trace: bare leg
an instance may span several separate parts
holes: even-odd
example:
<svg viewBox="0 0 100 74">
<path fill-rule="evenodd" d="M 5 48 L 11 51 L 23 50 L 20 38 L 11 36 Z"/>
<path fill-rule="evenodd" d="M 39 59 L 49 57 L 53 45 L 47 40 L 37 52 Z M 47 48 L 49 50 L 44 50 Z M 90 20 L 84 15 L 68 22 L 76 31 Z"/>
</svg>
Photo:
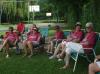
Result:
<svg viewBox="0 0 100 74">
<path fill-rule="evenodd" d="M 57 48 L 55 49 L 53 57 L 54 56 L 55 58 L 60 51 L 61 49 L 62 51 L 61 44 L 62 43 L 58 44 Z"/>
<path fill-rule="evenodd" d="M 53 41 L 51 41 L 50 46 L 50 52 L 54 53 L 53 52 L 54 46 Z"/>
<path fill-rule="evenodd" d="M 28 41 L 28 47 L 30 51 L 30 53 L 29 57 L 31 57 L 33 54 L 33 45 L 31 41 Z"/>
<path fill-rule="evenodd" d="M 53 59 L 54 58 L 58 56 L 56 55 L 60 52 L 61 48 L 60 50 L 61 46 L 61 42 L 60 45 L 59 43 L 56 49 L 55 48 L 54 54 L 50 57 L 49 58 L 49 59 Z"/>
<path fill-rule="evenodd" d="M 9 56 L 9 44 L 7 42 L 5 46 L 6 58 L 10 57 Z"/>
<path fill-rule="evenodd" d="M 100 69 L 97 65 L 96 63 L 91 63 L 89 66 L 89 74 L 94 74 L 99 71 L 100 71 Z"/>
<path fill-rule="evenodd" d="M 24 41 L 23 45 L 24 47 L 24 56 L 27 56 L 28 53 L 27 48 L 28 50 L 27 41 Z"/>
<path fill-rule="evenodd" d="M 50 53 L 51 45 L 49 43 L 47 53 Z"/>
<path fill-rule="evenodd" d="M 8 42 L 10 40 L 6 39 L 3 43 L 3 44 L 1 48 L 2 50 Z"/>
<path fill-rule="evenodd" d="M 61 58 L 65 53 L 65 50 L 64 48 L 60 54 Z"/>
<path fill-rule="evenodd" d="M 65 53 L 65 47 L 63 47 L 61 53 L 57 55 L 57 58 L 63 58 L 63 57 Z M 63 45 L 62 43 L 61 47 Z"/>
<path fill-rule="evenodd" d="M 61 44 L 61 48 L 64 49 L 65 47 L 65 45 L 63 44 Z"/>
<path fill-rule="evenodd" d="M 70 55 L 66 53 L 64 60 L 65 61 L 65 65 L 59 69 L 65 69 L 69 66 L 70 56 Z"/>
</svg>

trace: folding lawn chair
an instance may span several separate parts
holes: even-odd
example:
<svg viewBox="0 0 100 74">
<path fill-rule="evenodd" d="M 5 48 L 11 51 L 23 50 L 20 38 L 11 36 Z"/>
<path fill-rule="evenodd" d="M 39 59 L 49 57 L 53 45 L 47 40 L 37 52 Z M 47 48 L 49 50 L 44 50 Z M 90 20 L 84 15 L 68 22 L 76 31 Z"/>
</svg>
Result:
<svg viewBox="0 0 100 74">
<path fill-rule="evenodd" d="M 43 40 L 41 40 L 43 44 L 43 42 L 43 41 L 47 41 L 46 40 L 48 37 L 49 28 L 47 27 L 40 27 L 39 30 L 40 34 L 41 32 L 42 38 Z M 45 42 L 44 43 L 44 44 L 47 43 L 49 42 Z"/>
<path fill-rule="evenodd" d="M 39 30 L 42 36 L 43 37 L 47 37 L 48 35 L 48 27 L 40 27 Z"/>
<path fill-rule="evenodd" d="M 45 39 L 48 35 L 48 27 L 42 27 L 40 28 L 39 29 L 40 34 L 41 32 L 41 36 L 40 43 L 37 45 L 33 46 L 33 48 L 37 49 L 41 49 L 39 48 L 44 49 Z"/>
<path fill-rule="evenodd" d="M 88 54 L 81 54 L 77 52 L 73 52 L 75 53 L 71 53 L 71 58 L 75 61 L 73 71 L 74 73 L 78 59 L 79 56 L 81 56 L 87 59 L 88 62 L 90 62 L 89 57 L 88 59 L 88 55 L 92 55 L 90 53 Z M 98 40 L 99 40 L 99 34 L 96 34 L 96 43 L 94 47 L 95 48 L 83 48 L 86 49 L 91 49 L 94 56 L 95 57 L 96 57 L 96 53 L 95 52 Z"/>
<path fill-rule="evenodd" d="M 70 33 L 70 31 L 64 31 L 64 37 L 66 38 Z"/>
</svg>

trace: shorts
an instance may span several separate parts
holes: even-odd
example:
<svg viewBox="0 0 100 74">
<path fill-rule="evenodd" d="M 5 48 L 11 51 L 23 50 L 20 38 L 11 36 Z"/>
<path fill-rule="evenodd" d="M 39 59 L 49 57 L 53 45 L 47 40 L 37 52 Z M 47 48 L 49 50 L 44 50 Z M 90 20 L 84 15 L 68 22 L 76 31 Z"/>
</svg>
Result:
<svg viewBox="0 0 100 74">
<path fill-rule="evenodd" d="M 100 61 L 97 61 L 96 63 L 100 69 Z"/>
<path fill-rule="evenodd" d="M 72 42 L 67 42 L 66 45 L 66 51 L 65 49 L 66 53 L 68 53 L 69 54 L 75 52 L 84 53 L 84 50 L 81 44 Z"/>
<path fill-rule="evenodd" d="M 39 42 L 35 41 L 32 41 L 33 47 L 35 45 L 39 45 Z"/>
<path fill-rule="evenodd" d="M 53 45 L 57 44 L 57 45 L 63 41 L 61 40 L 55 40 L 55 39 L 51 41 L 53 44 Z"/>
</svg>

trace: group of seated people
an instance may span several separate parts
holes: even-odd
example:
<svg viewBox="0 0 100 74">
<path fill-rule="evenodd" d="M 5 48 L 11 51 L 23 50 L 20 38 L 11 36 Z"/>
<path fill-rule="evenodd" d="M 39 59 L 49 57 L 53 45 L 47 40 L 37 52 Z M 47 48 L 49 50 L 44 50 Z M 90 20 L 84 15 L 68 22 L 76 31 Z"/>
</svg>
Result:
<svg viewBox="0 0 100 74">
<path fill-rule="evenodd" d="M 84 36 L 84 32 L 81 30 L 82 26 L 80 22 L 77 22 L 74 28 L 70 34 L 68 35 L 66 39 L 64 39 L 62 38 L 63 34 L 61 29 L 59 27 L 59 32 L 58 30 L 55 34 L 55 39 L 51 40 L 50 39 L 50 44 L 48 49 L 47 52 L 48 53 L 52 54 L 53 55 L 49 57 L 49 59 L 58 58 L 58 62 L 59 61 L 63 59 L 64 59 L 65 63 L 65 65 L 59 69 L 66 69 L 69 65 L 69 64 L 71 53 L 75 52 L 88 54 L 92 52 L 92 51 L 91 47 L 92 48 L 95 46 L 96 42 L 96 32 L 94 32 L 94 28 L 93 23 L 89 22 L 86 24 L 86 33 Z M 90 64 L 89 69 L 89 74 L 95 74 L 95 72 L 96 72 L 100 71 L 100 61 L 98 62 L 96 62 L 99 67 L 98 67 L 94 64 Z M 58 43 L 57 47 L 53 49 L 53 44 L 54 46 L 57 41 Z M 96 66 L 95 68 L 94 70 L 94 66 Z M 100 60 L 100 55 L 99 58 Z M 94 73 L 92 73 L 93 71 Z"/>
<path fill-rule="evenodd" d="M 91 49 L 84 50 L 84 48 L 93 48 L 95 46 L 96 42 L 96 33 L 94 32 L 94 28 L 93 23 L 89 22 L 86 25 L 86 35 L 84 35 L 84 33 L 82 29 L 82 26 L 80 22 L 77 22 L 75 25 L 75 27 L 73 29 L 67 37 L 68 38 L 65 38 L 64 33 L 60 26 L 55 26 L 55 36 L 52 37 L 49 41 L 47 53 L 48 53 L 53 56 L 48 57 L 50 58 L 48 59 L 58 58 L 58 60 L 60 60 L 64 59 L 65 63 L 65 65 L 59 69 L 66 69 L 69 65 L 70 57 L 71 53 L 76 52 L 82 53 L 86 53 L 87 54 L 91 52 Z M 18 27 L 17 25 L 17 29 L 15 32 L 13 27 L 9 27 L 9 31 L 7 31 L 3 37 L 3 43 L 1 48 L 0 51 L 4 50 L 6 54 L 6 58 L 8 58 L 10 55 L 10 47 L 16 46 L 17 48 L 15 49 L 19 49 L 18 43 L 21 42 L 22 42 L 24 51 L 24 58 L 25 56 L 32 57 L 34 51 L 33 47 L 38 44 L 38 46 L 41 38 L 41 35 L 38 28 L 37 29 L 36 25 L 32 25 L 29 31 L 30 32 L 25 33 L 24 31 L 25 29 L 25 25 L 24 27 L 23 23 L 20 23 Z M 100 56 L 97 56 L 95 61 L 93 62 L 95 63 L 90 64 L 89 67 L 89 74 L 96 74 L 94 73 L 100 71 Z M 26 35 L 27 38 L 23 40 L 22 38 L 21 38 L 23 34 L 27 34 Z"/>
<path fill-rule="evenodd" d="M 41 36 L 40 32 L 39 32 L 37 27 L 35 26 L 37 25 L 32 25 L 29 31 L 30 32 L 25 33 L 24 30 L 25 27 L 24 27 L 22 23 L 21 23 L 17 26 L 17 30 L 15 30 L 15 32 L 13 27 L 9 27 L 9 29 L 4 35 L 2 41 L 2 48 L 1 46 L 0 51 L 4 51 L 6 55 L 6 58 L 9 58 L 10 54 L 10 48 L 15 46 L 18 53 L 20 54 L 20 50 L 19 45 L 20 47 L 19 43 L 21 43 L 23 47 L 24 51 L 24 56 L 27 56 L 27 54 L 29 58 L 30 57 L 33 55 L 33 45 L 35 45 L 39 44 L 39 43 Z M 26 35 L 26 39 L 23 40 L 23 36 L 24 32 Z"/>
</svg>

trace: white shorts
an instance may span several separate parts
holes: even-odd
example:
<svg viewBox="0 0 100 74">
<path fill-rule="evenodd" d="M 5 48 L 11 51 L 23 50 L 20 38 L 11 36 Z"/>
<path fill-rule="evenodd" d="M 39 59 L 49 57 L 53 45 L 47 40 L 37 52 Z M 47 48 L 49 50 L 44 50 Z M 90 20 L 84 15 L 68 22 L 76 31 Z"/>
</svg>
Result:
<svg viewBox="0 0 100 74">
<path fill-rule="evenodd" d="M 69 54 L 75 52 L 84 53 L 84 51 L 82 45 L 78 43 L 72 42 L 67 42 L 66 45 L 66 51 L 65 49 L 66 53 L 68 53 Z"/>
<path fill-rule="evenodd" d="M 97 61 L 96 63 L 100 69 L 100 61 Z"/>
<path fill-rule="evenodd" d="M 32 41 L 33 45 L 38 45 L 40 43 L 37 41 Z"/>
</svg>

